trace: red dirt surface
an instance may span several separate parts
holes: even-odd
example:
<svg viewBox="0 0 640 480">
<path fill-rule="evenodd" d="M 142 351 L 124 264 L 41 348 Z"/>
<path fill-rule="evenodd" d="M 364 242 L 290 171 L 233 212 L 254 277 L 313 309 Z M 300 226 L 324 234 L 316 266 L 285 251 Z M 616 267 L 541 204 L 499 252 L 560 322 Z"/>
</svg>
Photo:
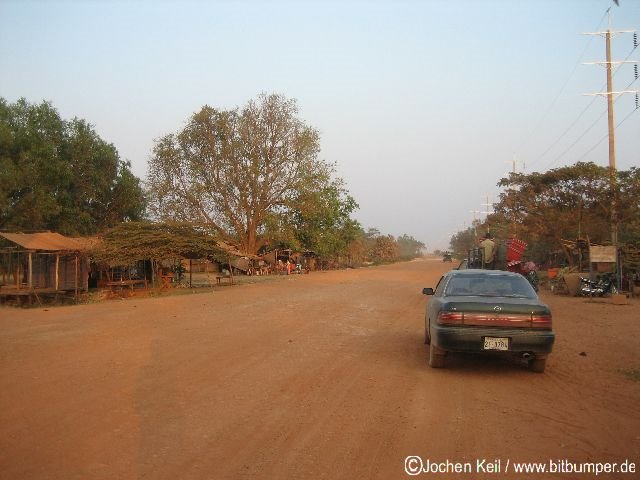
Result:
<svg viewBox="0 0 640 480">
<path fill-rule="evenodd" d="M 618 307 L 607 302 L 542 294 L 553 310 L 557 341 L 544 374 L 536 374 L 510 359 L 472 356 L 449 356 L 446 370 L 429 369 L 426 360 L 428 349 L 423 344 L 424 286 L 433 286 L 450 265 L 430 259 L 381 267 L 293 276 L 262 284 L 222 287 L 206 294 L 106 301 L 89 305 L 27 309 L 0 308 L 0 479 L 405 479 L 404 459 L 411 454 L 436 462 L 474 462 L 478 459 L 509 461 L 635 462 L 640 470 L 640 381 L 625 373 L 640 370 L 640 301 Z M 591 475 L 565 474 L 518 476 L 503 474 L 423 475 L 417 478 L 595 478 Z M 639 478 L 634 475 L 616 474 L 598 478 Z"/>
</svg>

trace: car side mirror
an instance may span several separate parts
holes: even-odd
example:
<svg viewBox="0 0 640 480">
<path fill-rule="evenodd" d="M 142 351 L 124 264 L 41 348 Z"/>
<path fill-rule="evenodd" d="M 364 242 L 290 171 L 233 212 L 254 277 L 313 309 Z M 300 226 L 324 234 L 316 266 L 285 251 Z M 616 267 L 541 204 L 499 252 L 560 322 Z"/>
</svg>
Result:
<svg viewBox="0 0 640 480">
<path fill-rule="evenodd" d="M 434 289 L 430 287 L 425 287 L 424 289 L 423 287 L 422 293 L 425 295 L 434 295 Z"/>
</svg>

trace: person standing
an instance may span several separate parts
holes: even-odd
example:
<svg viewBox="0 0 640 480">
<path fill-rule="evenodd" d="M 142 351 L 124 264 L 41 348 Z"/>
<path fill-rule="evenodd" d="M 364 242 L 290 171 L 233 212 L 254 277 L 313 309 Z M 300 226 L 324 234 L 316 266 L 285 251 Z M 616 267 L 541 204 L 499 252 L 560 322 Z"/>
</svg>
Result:
<svg viewBox="0 0 640 480">
<path fill-rule="evenodd" d="M 484 240 L 480 244 L 483 254 L 483 261 L 484 263 L 483 268 L 488 269 L 493 269 L 495 261 L 495 243 L 491 237 L 490 231 L 486 233 Z"/>
<path fill-rule="evenodd" d="M 504 240 L 495 240 L 494 259 L 494 269 L 499 270 L 507 270 L 507 246 Z"/>
</svg>

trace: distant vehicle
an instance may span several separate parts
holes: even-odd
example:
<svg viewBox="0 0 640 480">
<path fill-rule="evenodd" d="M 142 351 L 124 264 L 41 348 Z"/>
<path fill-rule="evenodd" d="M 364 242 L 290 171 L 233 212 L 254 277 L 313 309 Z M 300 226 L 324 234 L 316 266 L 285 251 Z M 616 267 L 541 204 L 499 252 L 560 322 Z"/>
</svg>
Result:
<svg viewBox="0 0 640 480">
<path fill-rule="evenodd" d="M 445 367 L 445 356 L 450 352 L 476 353 L 505 352 L 518 357 L 527 362 L 531 370 L 540 373 L 545 371 L 547 356 L 551 353 L 555 337 L 552 327 L 552 315 L 548 306 L 540 301 L 532 286 L 522 275 L 505 271 L 467 269 L 463 270 L 451 270 L 442 277 L 435 288 L 423 288 L 423 294 L 432 296 L 426 308 L 425 321 L 425 344 L 429 344 L 429 365 L 434 368 Z"/>
<path fill-rule="evenodd" d="M 451 253 L 447 252 L 446 251 L 443 255 L 443 262 L 452 262 L 452 257 Z"/>
</svg>

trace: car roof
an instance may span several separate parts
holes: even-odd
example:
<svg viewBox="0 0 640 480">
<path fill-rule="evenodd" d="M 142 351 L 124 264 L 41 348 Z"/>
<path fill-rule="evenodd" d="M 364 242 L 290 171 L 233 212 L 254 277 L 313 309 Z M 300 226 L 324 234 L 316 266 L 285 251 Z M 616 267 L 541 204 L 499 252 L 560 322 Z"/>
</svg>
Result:
<svg viewBox="0 0 640 480">
<path fill-rule="evenodd" d="M 472 269 L 471 269 L 466 269 L 462 270 L 452 270 L 447 273 L 447 275 L 452 276 L 472 276 L 476 277 L 480 275 L 488 275 L 486 276 L 495 275 L 501 275 L 515 277 L 521 277 L 521 275 L 517 273 L 501 270 Z"/>
</svg>

